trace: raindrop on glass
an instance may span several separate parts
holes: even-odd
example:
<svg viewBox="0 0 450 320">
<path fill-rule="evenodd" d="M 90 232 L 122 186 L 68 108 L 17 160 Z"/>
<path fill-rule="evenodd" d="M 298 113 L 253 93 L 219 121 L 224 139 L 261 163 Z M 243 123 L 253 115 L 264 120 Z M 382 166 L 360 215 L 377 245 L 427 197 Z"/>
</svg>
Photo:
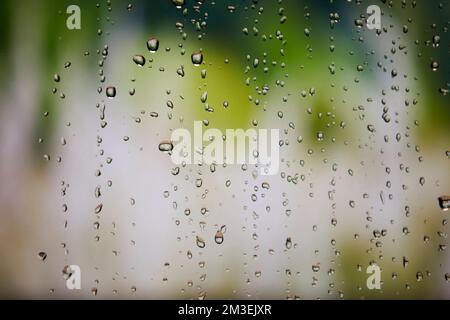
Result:
<svg viewBox="0 0 450 320">
<path fill-rule="evenodd" d="M 216 233 L 214 238 L 216 243 L 218 244 L 222 244 L 224 240 L 224 238 L 223 234 L 221 230 L 218 230 Z"/>
<path fill-rule="evenodd" d="M 164 152 L 168 152 L 173 150 L 173 145 L 171 141 L 165 140 L 161 142 L 158 147 L 160 151 Z"/>
<path fill-rule="evenodd" d="M 116 96 L 116 88 L 114 86 L 110 86 L 106 88 L 106 95 L 107 97 L 112 99 L 113 98 Z"/>
<path fill-rule="evenodd" d="M 148 50 L 152 53 L 154 53 L 158 50 L 159 46 L 159 40 L 155 38 L 150 38 L 147 42 L 147 46 Z"/>
<path fill-rule="evenodd" d="M 144 66 L 146 61 L 145 57 L 141 55 L 136 55 L 133 57 L 133 61 L 139 66 Z"/>
<path fill-rule="evenodd" d="M 47 256 L 46 252 L 39 252 L 38 254 L 38 258 L 42 261 L 44 261 L 47 257 Z"/>
<path fill-rule="evenodd" d="M 438 199 L 439 204 L 440 208 L 444 211 L 448 211 L 450 207 L 450 196 L 440 196 Z"/>
<path fill-rule="evenodd" d="M 199 66 L 203 61 L 203 54 L 200 52 L 196 53 L 194 53 L 191 55 L 191 59 L 192 63 L 196 66 Z"/>
</svg>

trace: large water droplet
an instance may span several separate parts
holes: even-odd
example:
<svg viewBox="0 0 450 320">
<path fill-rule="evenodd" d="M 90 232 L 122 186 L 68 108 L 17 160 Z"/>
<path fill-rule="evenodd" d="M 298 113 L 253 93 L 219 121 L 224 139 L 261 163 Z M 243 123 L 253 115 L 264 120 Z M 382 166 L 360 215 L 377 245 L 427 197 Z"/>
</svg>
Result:
<svg viewBox="0 0 450 320">
<path fill-rule="evenodd" d="M 145 57 L 141 55 L 135 55 L 133 58 L 133 60 L 136 64 L 140 66 L 144 66 L 146 61 Z"/>
<path fill-rule="evenodd" d="M 159 40 L 155 38 L 150 38 L 147 42 L 147 46 L 148 50 L 152 53 L 154 53 L 158 50 L 159 46 Z"/>
<path fill-rule="evenodd" d="M 159 150 L 163 152 L 168 152 L 173 150 L 173 146 L 172 142 L 168 140 L 163 140 L 159 145 Z"/>
<path fill-rule="evenodd" d="M 107 97 L 112 99 L 113 98 L 116 96 L 116 88 L 114 86 L 110 86 L 106 88 L 106 93 Z"/>
<path fill-rule="evenodd" d="M 200 52 L 196 52 L 198 53 L 193 53 L 191 56 L 192 63 L 196 66 L 199 66 L 203 61 L 203 54 Z"/>
</svg>

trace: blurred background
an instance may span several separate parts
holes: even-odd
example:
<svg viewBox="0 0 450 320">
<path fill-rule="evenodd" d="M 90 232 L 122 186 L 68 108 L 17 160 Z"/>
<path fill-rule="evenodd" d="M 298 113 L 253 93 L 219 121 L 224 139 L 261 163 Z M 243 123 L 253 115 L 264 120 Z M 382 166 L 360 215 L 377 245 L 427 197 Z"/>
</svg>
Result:
<svg viewBox="0 0 450 320">
<path fill-rule="evenodd" d="M 124 1 L 6 0 L 0 2 L 0 297 L 43 299 L 377 299 L 450 299 L 450 257 L 448 247 L 448 213 L 437 199 L 450 194 L 449 139 L 449 45 L 450 3 L 446 1 L 284 0 Z M 253 165 L 198 165 L 174 166 L 168 154 L 157 147 L 179 127 L 192 130 L 194 120 L 203 121 L 205 128 L 280 129 L 280 169 L 277 175 L 262 177 Z M 81 266 L 81 290 L 67 290 L 63 270 L 66 265 Z M 381 7 L 381 31 L 366 28 L 366 8 L 373 3 Z M 368 290 L 366 269 L 372 262 L 381 268 L 381 290 Z M 80 6 L 81 30 L 67 29 L 68 5 Z M 159 40 L 159 49 L 152 54 L 146 46 L 150 37 Z M 203 64 L 193 65 L 191 55 L 202 51 Z M 146 61 L 143 67 L 133 61 L 134 55 L 142 55 Z M 107 97 L 107 86 L 116 88 L 115 97 Z"/>
</svg>

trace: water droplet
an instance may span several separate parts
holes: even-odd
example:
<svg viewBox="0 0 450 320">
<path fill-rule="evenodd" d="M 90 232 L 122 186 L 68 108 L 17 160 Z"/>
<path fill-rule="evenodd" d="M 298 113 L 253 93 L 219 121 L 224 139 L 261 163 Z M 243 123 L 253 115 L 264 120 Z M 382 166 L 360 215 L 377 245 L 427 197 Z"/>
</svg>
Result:
<svg viewBox="0 0 450 320">
<path fill-rule="evenodd" d="M 419 272 L 416 273 L 416 280 L 419 282 L 423 280 L 423 273 L 419 271 Z"/>
<path fill-rule="evenodd" d="M 447 96 L 450 90 L 448 88 L 442 87 L 440 89 L 439 87 L 439 91 L 438 89 L 439 93 L 440 93 L 444 96 Z"/>
<path fill-rule="evenodd" d="M 141 55 L 136 55 L 133 57 L 133 61 L 139 66 L 144 66 L 146 61 L 145 57 Z"/>
<path fill-rule="evenodd" d="M 114 86 L 110 86 L 106 88 L 106 93 L 107 97 L 111 99 L 115 97 L 116 95 L 116 88 Z"/>
<path fill-rule="evenodd" d="M 432 71 L 437 71 L 439 67 L 439 65 L 438 61 L 432 60 L 434 61 L 432 61 L 430 66 L 431 66 Z"/>
<path fill-rule="evenodd" d="M 317 131 L 317 140 L 319 141 L 323 141 L 324 137 L 324 136 L 323 132 L 319 131 L 318 133 Z"/>
<path fill-rule="evenodd" d="M 224 238 L 223 234 L 221 230 L 218 230 L 216 233 L 214 238 L 216 243 L 218 244 L 222 244 L 224 240 Z"/>
<path fill-rule="evenodd" d="M 163 152 L 168 152 L 173 150 L 173 146 L 172 142 L 168 140 L 163 140 L 159 145 L 159 150 Z"/>
<path fill-rule="evenodd" d="M 207 294 L 206 291 L 201 291 L 198 296 L 198 300 L 205 300 Z"/>
<path fill-rule="evenodd" d="M 291 249 L 292 247 L 292 242 L 291 237 L 288 237 L 286 240 L 285 245 L 287 249 Z"/>
<path fill-rule="evenodd" d="M 38 254 L 38 258 L 42 261 L 44 261 L 47 257 L 47 256 L 46 252 L 39 252 Z"/>
<path fill-rule="evenodd" d="M 196 52 L 198 53 L 194 53 L 191 55 L 191 59 L 192 63 L 196 66 L 199 66 L 203 61 L 203 54 L 200 52 Z"/>
<path fill-rule="evenodd" d="M 185 75 L 184 68 L 182 65 L 181 67 L 177 69 L 177 74 L 182 77 L 186 76 Z"/>
<path fill-rule="evenodd" d="M 179 9 L 183 6 L 185 5 L 185 0 L 172 0 L 172 3 Z"/>
<path fill-rule="evenodd" d="M 419 182 L 422 187 L 425 183 L 425 178 L 424 177 L 420 177 Z"/>
<path fill-rule="evenodd" d="M 408 265 L 409 263 L 409 260 L 404 256 L 402 260 L 402 264 L 405 269 Z"/>
<path fill-rule="evenodd" d="M 68 265 L 64 266 L 64 267 L 62 271 L 63 278 L 66 280 L 68 280 L 72 274 L 73 271 L 72 270 L 69 265 Z"/>
<path fill-rule="evenodd" d="M 204 103 L 207 101 L 208 93 L 205 91 L 201 96 L 201 102 Z"/>
<path fill-rule="evenodd" d="M 432 46 L 435 48 L 439 47 L 440 43 L 440 36 L 438 35 L 434 35 L 432 38 Z"/>
<path fill-rule="evenodd" d="M 450 196 L 440 196 L 438 199 L 439 204 L 440 208 L 444 211 L 448 211 L 450 207 Z"/>
<path fill-rule="evenodd" d="M 154 53 L 158 50 L 159 46 L 159 40 L 155 38 L 150 38 L 147 42 L 147 46 L 148 50 L 152 53 Z"/>
<path fill-rule="evenodd" d="M 102 211 L 103 205 L 102 203 L 101 203 L 97 205 L 95 209 L 95 213 L 98 214 Z"/>
<path fill-rule="evenodd" d="M 204 248 L 206 245 L 205 241 L 200 236 L 196 236 L 196 243 L 199 248 Z"/>
</svg>

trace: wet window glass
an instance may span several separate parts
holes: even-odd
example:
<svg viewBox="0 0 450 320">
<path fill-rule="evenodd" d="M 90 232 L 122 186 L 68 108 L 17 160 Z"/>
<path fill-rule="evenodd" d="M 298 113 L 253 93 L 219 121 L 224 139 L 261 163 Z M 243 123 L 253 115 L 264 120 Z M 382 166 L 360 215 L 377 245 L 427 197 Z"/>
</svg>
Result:
<svg viewBox="0 0 450 320">
<path fill-rule="evenodd" d="M 446 1 L 379 0 L 242 0 L 72 1 L 4 1 L 0 2 L 0 111 L 0 298 L 251 299 L 450 299 L 449 211 L 450 203 L 449 50 L 450 4 Z"/>
</svg>

